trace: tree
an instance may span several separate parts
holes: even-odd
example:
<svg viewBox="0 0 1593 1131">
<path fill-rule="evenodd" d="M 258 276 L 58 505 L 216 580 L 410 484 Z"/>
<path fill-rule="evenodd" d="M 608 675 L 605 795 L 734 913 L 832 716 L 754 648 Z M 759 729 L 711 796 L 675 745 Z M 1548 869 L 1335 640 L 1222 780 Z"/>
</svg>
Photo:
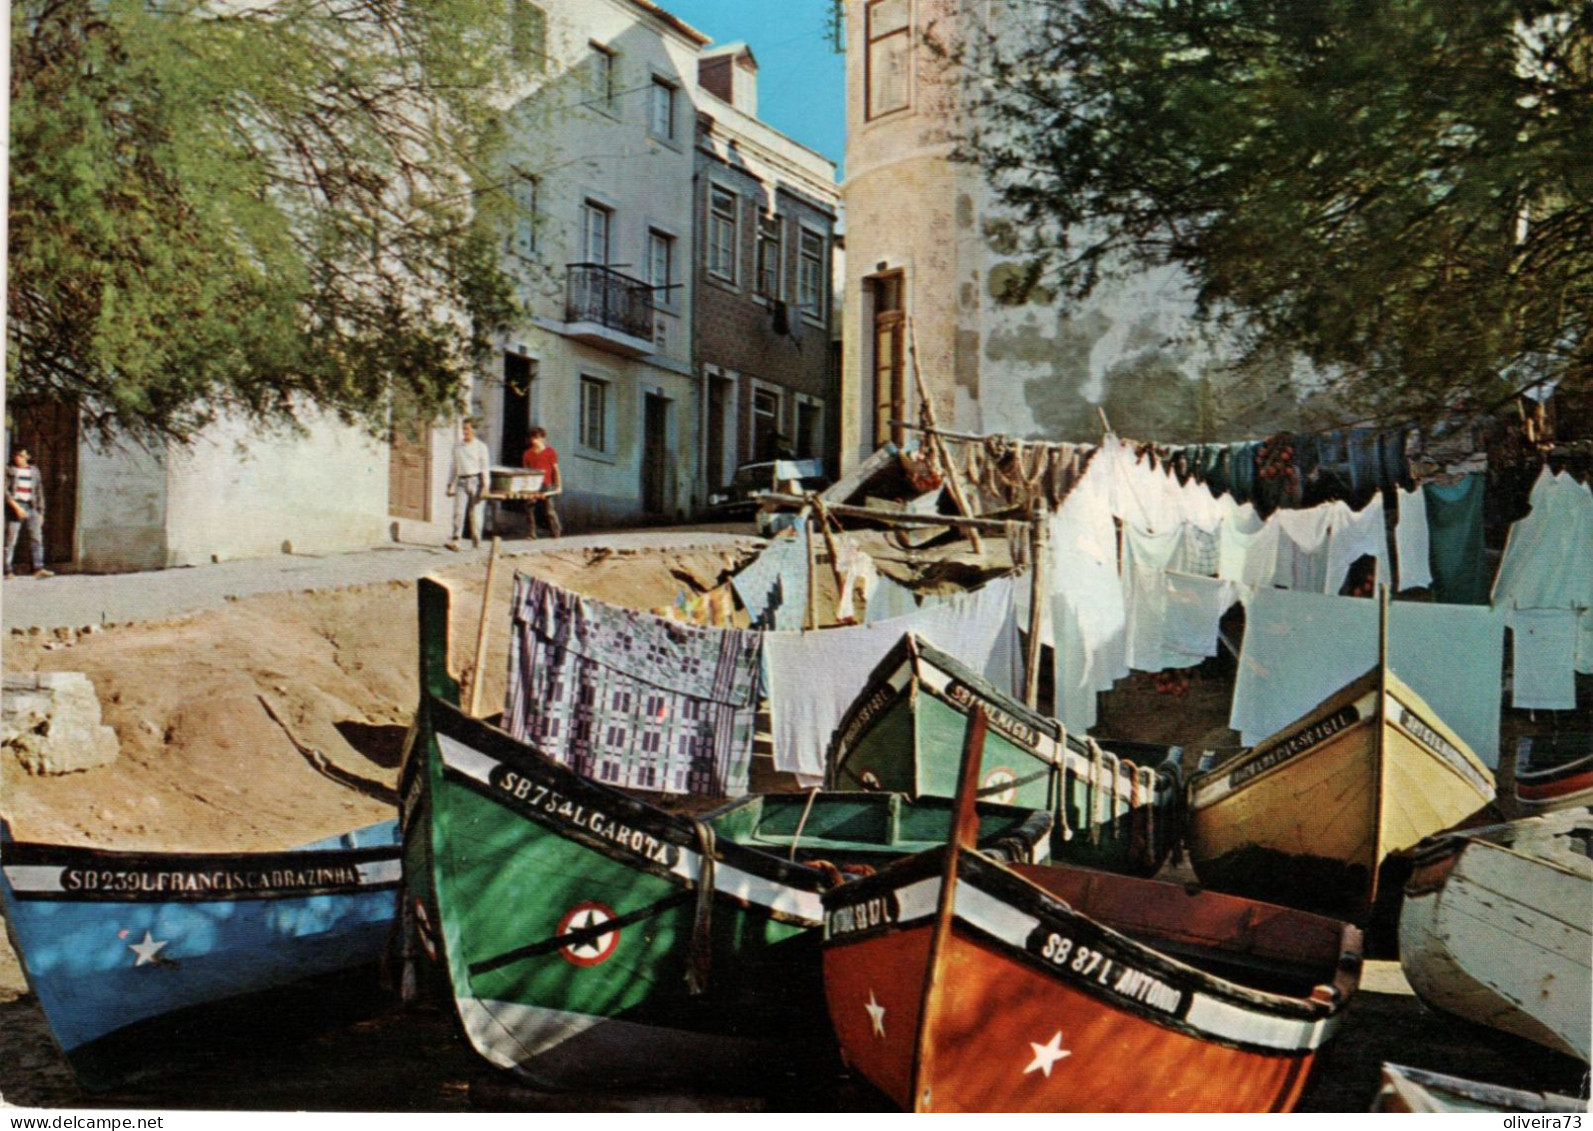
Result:
<svg viewBox="0 0 1593 1131">
<path fill-rule="evenodd" d="M 73 402 L 99 431 L 184 440 L 224 412 L 265 424 L 291 422 L 310 404 L 383 432 L 393 418 L 427 418 L 454 405 L 488 335 L 512 313 L 512 290 L 498 263 L 501 194 L 484 193 L 495 145 L 494 85 L 509 38 L 505 0 L 20 0 L 12 6 L 8 355 L 9 396 Z"/>
<path fill-rule="evenodd" d="M 940 50 L 970 69 L 971 114 L 958 156 L 982 164 L 1030 260 L 1030 282 L 1044 280 L 1082 298 L 1112 272 L 1172 262 L 1192 280 L 1199 316 L 1238 339 L 1248 357 L 1303 354 L 1329 382 L 1334 399 L 1361 419 L 1422 420 L 1485 409 L 1543 377 L 1588 382 L 1593 357 L 1593 9 L 1570 0 L 1027 0 L 1006 10 L 1022 29 L 992 26 Z"/>
</svg>

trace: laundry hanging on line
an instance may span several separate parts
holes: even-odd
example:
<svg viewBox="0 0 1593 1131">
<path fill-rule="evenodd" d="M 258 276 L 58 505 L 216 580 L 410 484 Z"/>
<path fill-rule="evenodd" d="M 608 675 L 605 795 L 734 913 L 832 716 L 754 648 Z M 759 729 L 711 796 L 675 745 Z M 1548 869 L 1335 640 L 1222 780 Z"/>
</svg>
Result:
<svg viewBox="0 0 1593 1131">
<path fill-rule="evenodd" d="M 1019 659 L 1013 610 L 1014 578 L 1003 576 L 975 590 L 905 616 L 875 623 L 796 633 L 775 632 L 764 635 L 776 769 L 796 774 L 805 786 L 822 783 L 829 744 L 842 716 L 881 659 L 907 633 L 912 631 L 981 673 L 1000 689 L 1011 694 L 1017 681 L 1015 669 Z"/>
<path fill-rule="evenodd" d="M 515 575 L 504 727 L 511 735 L 588 778 L 623 788 L 708 796 L 739 796 L 747 792 L 764 634 L 754 631 L 696 627 L 579 596 L 537 578 Z"/>
</svg>

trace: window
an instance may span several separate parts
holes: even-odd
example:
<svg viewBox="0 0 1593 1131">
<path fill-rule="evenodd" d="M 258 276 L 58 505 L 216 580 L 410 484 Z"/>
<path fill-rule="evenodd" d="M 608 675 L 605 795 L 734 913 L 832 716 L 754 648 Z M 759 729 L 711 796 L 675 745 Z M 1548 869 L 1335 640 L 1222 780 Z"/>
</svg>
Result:
<svg viewBox="0 0 1593 1131">
<path fill-rule="evenodd" d="M 757 293 L 768 298 L 777 299 L 781 297 L 782 219 L 778 215 L 767 214 L 760 217 L 758 234 L 756 287 Z"/>
<path fill-rule="evenodd" d="M 585 262 L 600 265 L 607 265 L 609 261 L 612 209 L 588 200 L 583 207 L 583 226 L 581 250 Z"/>
<path fill-rule="evenodd" d="M 647 280 L 654 289 L 655 302 L 667 302 L 670 296 L 668 288 L 672 281 L 674 249 L 674 237 L 655 229 L 649 229 L 648 238 Z"/>
<path fill-rule="evenodd" d="M 825 240 L 822 234 L 805 228 L 800 232 L 798 290 L 798 303 L 804 313 L 815 318 L 822 319 L 824 315 L 826 260 Z"/>
<path fill-rule="evenodd" d="M 675 140 L 676 99 L 677 91 L 673 84 L 655 77 L 650 88 L 649 97 L 649 131 L 654 137 L 666 140 Z"/>
<path fill-rule="evenodd" d="M 592 90 L 596 104 L 602 109 L 612 112 L 616 92 L 615 79 L 615 57 L 613 51 L 593 42 L 592 46 L 591 75 Z"/>
<path fill-rule="evenodd" d="M 581 392 L 579 434 L 579 446 L 594 452 L 607 452 L 606 431 L 608 410 L 607 401 L 608 383 L 602 380 L 583 375 L 581 379 Z"/>
<path fill-rule="evenodd" d="M 870 0 L 866 12 L 867 54 L 865 64 L 865 80 L 867 95 L 867 118 L 872 118 L 906 108 L 909 104 L 909 74 L 912 46 L 909 0 Z"/>
<path fill-rule="evenodd" d="M 753 429 L 754 459 L 760 461 L 781 458 L 781 438 L 779 430 L 780 397 L 778 392 L 760 388 L 754 390 L 753 407 Z"/>
<path fill-rule="evenodd" d="M 533 178 L 517 171 L 510 174 L 510 192 L 513 209 L 508 249 L 522 257 L 531 258 L 536 255 L 537 181 Z"/>
<path fill-rule="evenodd" d="M 526 0 L 508 0 L 510 23 L 510 56 L 513 63 L 529 71 L 538 73 L 544 70 L 546 58 L 546 14 L 540 7 Z"/>
<path fill-rule="evenodd" d="M 733 283 L 736 279 L 735 264 L 735 253 L 737 234 L 737 198 L 735 194 L 725 189 L 715 186 L 710 189 L 710 207 L 708 253 L 708 269 L 711 274 Z"/>
</svg>

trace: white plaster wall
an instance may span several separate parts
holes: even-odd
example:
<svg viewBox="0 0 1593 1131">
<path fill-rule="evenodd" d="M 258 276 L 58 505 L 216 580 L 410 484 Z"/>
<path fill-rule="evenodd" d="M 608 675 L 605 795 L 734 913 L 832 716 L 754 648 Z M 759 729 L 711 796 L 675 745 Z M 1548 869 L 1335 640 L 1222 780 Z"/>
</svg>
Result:
<svg viewBox="0 0 1593 1131">
<path fill-rule="evenodd" d="M 689 507 L 696 484 L 696 460 L 691 458 L 698 430 L 698 379 L 641 359 L 628 359 L 541 329 L 511 339 L 536 363 L 538 375 L 532 386 L 531 419 L 547 429 L 549 444 L 558 452 L 563 492 L 559 511 L 568 524 L 593 527 L 642 519 L 642 466 L 646 394 L 661 394 L 672 403 L 669 436 L 671 478 L 665 489 L 673 510 Z M 607 382 L 609 427 L 607 451 L 587 450 L 580 445 L 580 378 L 584 374 Z M 496 424 L 501 398 L 501 376 L 484 383 L 480 412 Z M 442 473 L 446 475 L 451 442 L 442 449 Z M 495 434 L 488 437 L 489 448 L 494 445 Z"/>
<path fill-rule="evenodd" d="M 167 473 L 163 450 L 154 452 L 128 441 L 102 443 L 86 436 L 79 445 L 78 460 L 77 538 L 77 566 L 86 572 L 121 572 L 163 568 L 166 564 L 166 502 Z"/>
<path fill-rule="evenodd" d="M 1099 437 L 1101 409 L 1109 409 L 1112 427 L 1126 434 L 1169 441 L 1256 435 L 1293 422 L 1292 404 L 1278 390 L 1287 374 L 1230 369 L 1236 350 L 1233 340 L 1212 337 L 1195 319 L 1188 278 L 1175 268 L 1127 271 L 1081 302 L 1043 292 L 1016 306 L 996 301 L 992 278 L 1009 258 L 992 247 L 986 224 L 1003 216 L 977 167 L 950 163 L 951 140 L 958 132 L 959 95 L 924 47 L 914 60 L 911 108 L 870 121 L 864 117 L 863 6 L 848 4 L 848 145 L 844 191 L 848 244 L 843 353 L 844 387 L 852 391 L 843 420 L 843 463 L 859 459 L 872 448 L 871 314 L 863 281 L 882 264 L 906 270 L 909 311 L 914 315 L 922 367 L 943 426 L 967 431 L 1077 440 Z M 1012 21 L 996 29 L 1009 46 L 1038 8 L 975 0 L 912 0 L 915 33 L 932 24 L 948 37 L 969 21 Z"/>
<path fill-rule="evenodd" d="M 359 430 L 307 413 L 308 435 L 264 435 L 241 421 L 227 420 L 212 427 L 190 448 L 169 452 L 167 566 L 177 566 L 282 553 L 289 544 L 294 553 L 321 554 L 364 549 L 387 540 L 388 456 L 386 445 L 373 442 Z"/>
</svg>

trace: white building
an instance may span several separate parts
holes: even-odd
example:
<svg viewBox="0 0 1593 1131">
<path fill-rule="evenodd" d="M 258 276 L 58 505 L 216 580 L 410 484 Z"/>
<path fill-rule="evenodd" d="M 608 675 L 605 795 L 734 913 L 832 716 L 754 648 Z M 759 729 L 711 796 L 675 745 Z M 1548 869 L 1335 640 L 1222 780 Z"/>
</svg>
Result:
<svg viewBox="0 0 1593 1131">
<path fill-rule="evenodd" d="M 569 524 L 584 525 L 672 518 L 685 514 L 701 491 L 697 481 L 697 384 L 692 365 L 691 283 L 694 114 L 691 93 L 704 36 L 645 0 L 515 0 L 527 28 L 524 91 L 508 112 L 511 136 L 502 186 L 521 207 L 505 250 L 530 316 L 504 336 L 499 354 L 473 392 L 471 406 L 497 463 L 518 466 L 529 426 L 542 425 L 559 457 L 564 494 L 559 508 Z"/>
<path fill-rule="evenodd" d="M 1071 302 L 1040 288 L 1015 296 L 1008 283 L 1023 272 L 1001 229 L 1004 217 L 979 168 L 950 160 L 957 138 L 967 127 L 971 98 L 926 42 L 927 35 L 956 44 L 966 28 L 992 26 L 1005 46 L 1022 40 L 1025 18 L 1042 7 L 974 0 L 858 0 L 847 4 L 848 138 L 844 186 L 849 270 L 846 284 L 844 386 L 856 391 L 843 424 L 843 460 L 859 459 L 892 434 L 889 419 L 916 419 L 918 401 L 910 358 L 912 340 L 942 428 L 1066 440 L 1098 437 L 1103 409 L 1116 432 L 1162 440 L 1227 439 L 1266 431 L 1258 426 L 1289 405 L 1265 394 L 1286 384 L 1287 373 L 1233 372 L 1222 350 L 1202 341 L 1185 278 L 1174 269 L 1132 273 L 1082 302 Z"/>
<path fill-rule="evenodd" d="M 694 295 L 703 217 L 698 176 L 699 103 L 711 109 L 702 124 L 714 146 L 732 137 L 761 163 L 759 177 L 822 214 L 834 203 L 832 165 L 757 122 L 754 109 L 698 90 L 698 66 L 708 39 L 648 0 L 506 0 L 513 5 L 515 85 L 503 108 L 509 141 L 497 184 L 477 186 L 514 204 L 502 252 L 526 307 L 526 316 L 501 337 L 462 407 L 476 419 L 496 464 L 518 466 L 529 428 L 540 424 L 561 459 L 561 516 L 574 528 L 681 518 L 706 500 L 702 422 L 708 408 L 694 335 Z M 48 556 L 52 564 L 89 571 L 150 569 L 287 552 L 324 553 L 363 549 L 390 539 L 440 543 L 449 531 L 454 506 L 446 491 L 458 420 L 383 442 L 310 412 L 303 433 L 271 436 L 225 420 L 206 430 L 192 448 L 101 445 L 82 434 L 75 413 L 58 407 L 9 405 L 11 441 L 29 445 L 46 476 Z M 792 426 L 800 431 L 802 404 L 821 402 L 820 385 L 773 374 L 771 387 L 790 388 Z M 814 358 L 829 336 L 828 296 L 814 293 Z M 802 264 L 793 253 L 789 265 L 791 299 L 802 291 Z M 830 448 L 833 426 L 823 423 L 809 429 Z M 833 216 L 817 215 L 826 241 Z M 721 465 L 741 457 L 726 444 Z"/>
</svg>

